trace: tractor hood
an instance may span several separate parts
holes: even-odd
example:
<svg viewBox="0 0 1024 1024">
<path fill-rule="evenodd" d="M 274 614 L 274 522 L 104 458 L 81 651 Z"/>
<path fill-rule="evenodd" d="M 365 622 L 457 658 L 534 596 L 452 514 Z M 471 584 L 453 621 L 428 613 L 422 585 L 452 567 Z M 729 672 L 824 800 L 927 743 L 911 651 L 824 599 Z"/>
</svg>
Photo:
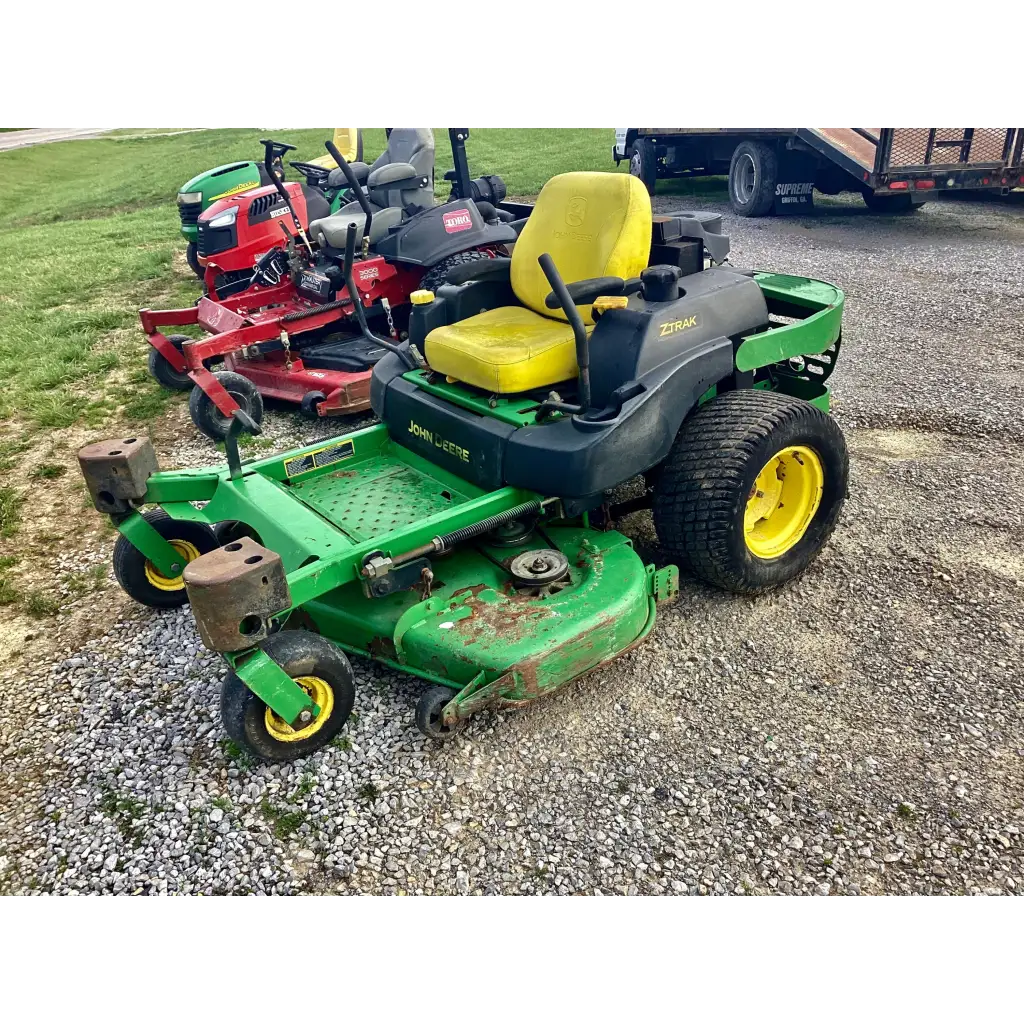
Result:
<svg viewBox="0 0 1024 1024">
<path fill-rule="evenodd" d="M 261 174 L 261 167 L 253 161 L 242 161 L 222 165 L 197 175 L 180 187 L 178 196 L 200 193 L 204 204 L 257 187 L 264 183 L 266 178 L 265 172 Z"/>
</svg>

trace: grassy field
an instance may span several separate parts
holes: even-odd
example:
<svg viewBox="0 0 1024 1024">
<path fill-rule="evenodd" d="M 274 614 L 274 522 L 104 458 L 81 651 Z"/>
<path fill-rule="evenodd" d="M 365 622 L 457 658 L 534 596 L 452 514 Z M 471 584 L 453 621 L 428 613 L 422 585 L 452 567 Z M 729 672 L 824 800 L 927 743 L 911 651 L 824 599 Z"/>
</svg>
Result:
<svg viewBox="0 0 1024 1024">
<path fill-rule="evenodd" d="M 137 326 L 140 306 L 191 305 L 199 290 L 185 262 L 174 197 L 178 187 L 197 172 L 232 159 L 258 158 L 260 130 L 250 128 L 131 139 L 134 129 L 103 139 L 62 142 L 0 153 L 0 185 L 5 199 L 0 214 L 0 603 L 34 615 L 52 614 L 57 604 L 45 588 L 32 586 L 76 534 L 102 520 L 85 512 L 73 454 L 80 444 L 128 425 L 157 421 L 168 405 L 185 397 L 161 390 L 146 371 L 147 346 Z M 534 195 L 551 175 L 570 169 L 611 169 L 612 130 L 473 130 L 468 147 L 472 172 L 502 174 L 512 195 Z M 297 145 L 296 160 L 320 156 L 331 129 L 273 131 L 273 136 Z M 442 174 L 452 163 L 445 129 L 436 129 L 438 195 L 448 193 Z M 385 146 L 384 129 L 364 130 L 365 157 L 371 161 Z"/>
</svg>

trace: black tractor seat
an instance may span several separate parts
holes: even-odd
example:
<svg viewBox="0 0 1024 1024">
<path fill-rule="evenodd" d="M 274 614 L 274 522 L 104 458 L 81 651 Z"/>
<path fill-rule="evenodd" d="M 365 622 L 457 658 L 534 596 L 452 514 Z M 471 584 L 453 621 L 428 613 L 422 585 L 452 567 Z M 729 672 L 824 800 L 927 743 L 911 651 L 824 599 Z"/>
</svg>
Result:
<svg viewBox="0 0 1024 1024">
<path fill-rule="evenodd" d="M 306 204 L 307 218 L 307 224 L 311 224 L 316 220 L 330 217 L 331 211 L 331 205 L 329 201 L 319 189 L 300 183 L 300 187 Z"/>
<path fill-rule="evenodd" d="M 300 347 L 299 354 L 306 368 L 358 373 L 371 370 L 386 352 L 384 348 L 376 345 L 361 336 L 333 338 Z"/>
</svg>

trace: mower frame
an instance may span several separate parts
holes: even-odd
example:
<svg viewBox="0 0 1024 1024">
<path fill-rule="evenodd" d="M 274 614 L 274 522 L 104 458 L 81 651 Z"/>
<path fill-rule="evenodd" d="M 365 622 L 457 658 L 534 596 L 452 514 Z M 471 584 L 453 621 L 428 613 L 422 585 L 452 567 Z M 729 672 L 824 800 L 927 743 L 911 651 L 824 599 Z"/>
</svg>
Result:
<svg viewBox="0 0 1024 1024">
<path fill-rule="evenodd" d="M 109 513 L 120 533 L 165 576 L 181 573 L 179 552 L 140 514 L 144 505 L 158 505 L 173 519 L 209 524 L 236 521 L 252 529 L 260 540 L 226 545 L 221 552 L 238 551 L 239 563 L 220 576 L 218 599 L 193 608 L 205 643 L 219 651 L 244 684 L 275 713 L 296 728 L 321 712 L 313 700 L 258 644 L 298 615 L 346 627 L 326 634 L 337 646 L 455 690 L 442 719 L 451 726 L 488 704 L 520 704 L 552 691 L 638 644 L 654 625 L 657 605 L 677 596 L 678 569 L 643 566 L 644 580 L 636 579 L 638 562 L 629 539 L 613 529 L 594 530 L 590 515 L 563 498 L 512 486 L 487 490 L 421 456 L 392 437 L 387 424 L 376 425 L 275 456 L 241 462 L 236 435 L 245 426 L 237 415 L 226 443 L 227 467 L 152 472 L 156 454 L 138 451 L 138 439 L 89 446 L 98 453 L 79 456 L 98 511 Z M 613 610 L 582 633 L 567 601 L 555 633 L 565 644 L 556 650 L 557 667 L 544 669 L 539 658 L 515 661 L 516 670 L 488 671 L 485 653 L 503 640 L 483 632 L 437 664 L 419 661 L 403 647 L 421 622 L 444 615 L 487 618 L 478 585 L 447 591 L 442 602 L 431 598 L 433 575 L 423 554 L 452 555 L 441 572 L 459 581 L 459 546 L 513 516 L 537 515 L 541 536 L 558 535 L 562 550 L 573 551 L 577 573 L 632 579 L 633 608 Z M 779 274 L 753 274 L 766 296 L 770 315 L 791 318 L 741 339 L 736 351 L 737 375 L 773 369 L 750 387 L 772 387 L 829 411 L 829 387 L 789 366 L 789 359 L 828 352 L 839 343 L 844 293 L 825 282 Z M 539 403 L 463 398 L 461 404 L 472 412 L 521 425 L 538 422 Z M 255 563 L 277 560 L 262 581 L 277 596 L 275 605 L 258 604 L 243 614 L 252 593 L 251 571 L 241 563 Z M 419 600 L 385 614 L 386 603 L 421 586 L 406 579 L 388 591 L 388 573 L 423 573 Z M 412 386 L 455 400 L 455 386 L 426 380 L 419 369 L 402 374 Z M 173 312 L 200 322 L 202 303 L 196 309 L 149 314 L 144 322 L 154 331 Z M 489 557 L 471 554 L 476 560 L 464 577 L 477 580 Z M 605 525 L 614 521 L 614 506 L 602 517 Z M 642 584 L 644 606 L 636 604 Z M 699 401 L 714 397 L 714 386 Z"/>
</svg>

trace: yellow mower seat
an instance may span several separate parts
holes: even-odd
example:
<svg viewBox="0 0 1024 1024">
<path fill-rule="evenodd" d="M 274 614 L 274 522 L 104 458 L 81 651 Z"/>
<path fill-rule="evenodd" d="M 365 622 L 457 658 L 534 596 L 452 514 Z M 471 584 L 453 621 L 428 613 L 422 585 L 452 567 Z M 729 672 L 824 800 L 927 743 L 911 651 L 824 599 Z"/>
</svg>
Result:
<svg viewBox="0 0 1024 1024">
<path fill-rule="evenodd" d="M 433 370 L 494 393 L 514 393 L 545 387 L 577 376 L 574 335 L 562 311 L 546 309 L 544 301 L 551 288 L 537 260 L 542 253 L 549 252 L 566 284 L 589 278 L 611 276 L 631 279 L 647 266 L 651 242 L 652 220 L 650 198 L 640 180 L 630 175 L 600 172 L 572 172 L 556 176 L 546 184 L 514 248 L 511 263 L 511 286 L 521 305 L 496 308 L 430 332 L 425 341 L 425 357 Z M 578 308 L 589 331 L 594 322 L 590 305 Z"/>
</svg>

